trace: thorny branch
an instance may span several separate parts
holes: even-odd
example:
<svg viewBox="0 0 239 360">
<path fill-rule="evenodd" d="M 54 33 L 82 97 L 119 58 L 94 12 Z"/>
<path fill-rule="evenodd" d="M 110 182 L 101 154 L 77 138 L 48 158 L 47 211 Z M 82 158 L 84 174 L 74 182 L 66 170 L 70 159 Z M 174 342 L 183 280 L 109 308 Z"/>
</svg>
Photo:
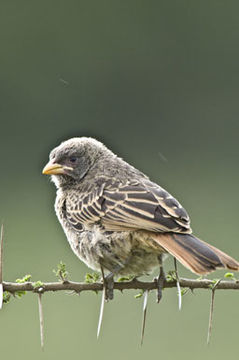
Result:
<svg viewBox="0 0 239 360">
<path fill-rule="evenodd" d="M 45 292 L 68 291 L 73 291 L 79 294 L 84 291 L 91 291 L 98 292 L 104 290 L 103 283 L 99 282 L 88 283 L 68 281 L 67 280 L 56 282 L 41 283 L 41 281 L 38 287 L 36 283 L 30 281 L 22 283 L 7 282 L 3 282 L 3 290 L 14 295 L 23 292 L 32 292 L 37 293 L 39 297 Z M 185 288 L 193 290 L 196 289 L 207 289 L 212 291 L 212 296 L 210 308 L 209 323 L 209 327 L 207 341 L 209 344 L 212 330 L 212 321 L 214 301 L 215 290 L 239 290 L 239 280 L 224 280 L 194 279 L 179 278 L 175 279 L 166 280 L 163 285 L 163 288 L 179 288 L 179 284 L 184 291 Z M 122 291 L 125 290 L 142 290 L 146 296 L 150 290 L 156 290 L 158 285 L 156 281 L 148 282 L 139 281 L 137 278 L 130 281 L 118 282 L 114 282 L 114 289 Z M 43 350 L 43 325 L 42 306 L 40 301 L 39 303 L 40 328 L 41 340 L 41 345 Z M 143 343 L 147 303 L 144 295 L 143 321 L 141 339 L 141 344 Z M 97 333 L 97 337 L 99 336 L 103 313 L 103 310 L 101 310 L 99 323 Z M 101 309 L 104 305 L 104 296 L 102 302 Z"/>
<path fill-rule="evenodd" d="M 36 287 L 36 284 L 33 282 L 17 283 L 3 281 L 3 290 L 9 292 L 13 294 L 20 291 L 25 291 L 39 293 L 43 293 L 51 291 L 74 291 L 78 293 L 85 291 L 92 291 L 97 292 L 103 290 L 103 285 L 101 282 L 89 283 L 74 282 L 72 281 L 54 282 L 42 283 L 40 287 Z M 131 289 L 146 290 L 150 291 L 151 290 L 157 289 L 157 283 L 153 281 L 154 282 L 145 282 L 134 279 L 132 281 L 120 282 L 114 282 L 114 289 L 122 291 Z M 188 288 L 192 290 L 197 289 L 212 289 L 215 284 L 215 280 L 203 279 L 200 280 L 194 279 L 179 278 L 179 283 L 182 288 Z M 239 290 L 239 280 L 232 281 L 222 280 L 217 286 L 217 290 Z M 176 279 L 171 281 L 165 281 L 163 285 L 164 288 L 173 288 L 177 287 L 177 283 Z"/>
<path fill-rule="evenodd" d="M 99 275 L 95 276 L 87 273 L 86 282 L 74 282 L 68 280 L 68 273 L 65 266 L 62 262 L 58 265 L 58 269 L 53 271 L 60 281 L 44 283 L 41 281 L 34 282 L 30 281 L 31 275 L 27 275 L 22 279 L 17 279 L 16 282 L 9 282 L 3 281 L 3 224 L 0 230 L 0 310 L 4 301 L 9 302 L 11 295 L 20 297 L 27 292 L 32 292 L 38 294 L 38 302 L 40 326 L 40 331 L 41 347 L 43 351 L 44 345 L 43 310 L 42 303 L 42 296 L 45 292 L 66 291 L 72 291 L 79 294 L 83 291 L 95 291 L 93 292 L 103 291 L 97 334 L 97 339 L 99 336 L 102 322 L 105 299 L 105 290 L 104 283 L 98 281 Z M 223 276 L 232 280 L 225 280 L 193 279 L 179 278 L 177 270 L 176 258 L 174 262 L 175 266 L 174 276 L 169 273 L 168 277 L 161 283 L 162 288 L 177 288 L 179 299 L 179 311 L 181 308 L 181 298 L 187 288 L 192 291 L 195 289 L 210 289 L 212 294 L 211 299 L 207 343 L 209 344 L 212 331 L 212 324 L 214 304 L 215 290 L 239 290 L 239 280 L 235 279 L 231 272 Z M 136 290 L 141 290 L 141 294 L 136 295 L 135 297 L 141 296 L 144 292 L 143 313 L 143 317 L 141 335 L 141 346 L 143 343 L 146 320 L 148 293 L 152 290 L 157 290 L 157 298 L 159 301 L 159 286 L 158 281 L 144 282 L 135 278 L 131 280 L 114 282 L 114 289 L 120 291 L 133 289 Z"/>
<path fill-rule="evenodd" d="M 7 293 L 14 295 L 19 293 L 32 292 L 37 293 L 39 298 L 39 307 L 40 325 L 41 345 L 43 350 L 43 320 L 41 298 L 42 294 L 46 292 L 67 291 L 73 291 L 79 294 L 84 291 L 92 291 L 96 292 L 104 290 L 103 283 L 99 282 L 88 283 L 76 282 L 65 280 L 62 276 L 61 281 L 44 283 L 40 282 L 32 282 L 28 281 L 21 283 L 7 282 L 3 282 L 3 290 Z M 163 288 L 181 288 L 184 294 L 185 288 L 193 290 L 196 289 L 209 289 L 212 293 L 209 318 L 209 325 L 207 341 L 209 345 L 212 329 L 212 321 L 215 290 L 239 290 L 239 280 L 234 279 L 232 280 L 218 280 L 198 279 L 194 279 L 178 278 L 165 280 L 163 284 Z M 122 291 L 131 289 L 136 290 L 141 290 L 144 294 L 143 319 L 141 337 L 141 345 L 142 345 L 144 336 L 147 305 L 148 292 L 152 290 L 158 290 L 158 286 L 157 281 L 147 282 L 139 281 L 137 278 L 130 281 L 118 282 L 114 282 L 114 289 Z M 99 336 L 102 320 L 104 304 L 104 297 L 103 295 L 97 334 L 97 339 Z M 230 278 L 233 274 L 229 273 Z"/>
<path fill-rule="evenodd" d="M 41 346 L 43 350 L 44 344 L 43 313 L 42 304 L 42 294 L 51 291 L 72 291 L 78 293 L 78 294 L 84 291 L 92 291 L 96 292 L 105 290 L 103 283 L 98 281 L 98 277 L 92 277 L 89 273 L 88 276 L 90 282 L 74 282 L 67 279 L 68 273 L 65 268 L 65 264 L 61 263 L 58 266 L 58 270 L 54 272 L 61 281 L 44 283 L 40 281 L 34 282 L 30 281 L 31 275 L 27 275 L 22 279 L 17 279 L 16 282 L 10 282 L 2 281 L 3 259 L 3 225 L 0 230 L 0 309 L 2 306 L 3 300 L 8 303 L 11 295 L 17 295 L 20 297 L 27 292 L 33 292 L 38 294 L 39 315 L 40 323 L 40 330 Z M 181 295 L 184 293 L 185 289 L 191 289 L 192 292 L 195 289 L 210 289 L 212 293 L 209 318 L 209 324 L 207 341 L 209 344 L 212 330 L 212 322 L 214 303 L 215 290 L 239 290 L 239 280 L 235 279 L 232 273 L 228 273 L 223 276 L 231 279 L 230 281 L 222 280 L 196 279 L 191 279 L 179 278 L 177 271 L 176 259 L 175 261 L 175 272 L 174 276 L 170 275 L 162 284 L 162 288 L 177 288 L 179 297 L 179 310 L 181 307 Z M 141 337 L 141 344 L 142 346 L 144 336 L 148 295 L 149 291 L 158 289 L 158 281 L 146 282 L 140 281 L 136 278 L 130 281 L 119 281 L 114 283 L 114 289 L 122 291 L 131 289 L 140 290 L 144 293 L 143 318 Z M 97 335 L 98 339 L 102 322 L 105 297 L 103 292 Z M 4 294 L 6 295 L 4 300 Z"/>
</svg>

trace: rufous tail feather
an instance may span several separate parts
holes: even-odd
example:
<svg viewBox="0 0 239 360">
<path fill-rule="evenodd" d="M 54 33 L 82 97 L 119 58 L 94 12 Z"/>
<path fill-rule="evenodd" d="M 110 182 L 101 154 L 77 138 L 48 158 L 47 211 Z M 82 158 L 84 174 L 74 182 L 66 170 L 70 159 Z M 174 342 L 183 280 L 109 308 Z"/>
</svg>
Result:
<svg viewBox="0 0 239 360">
<path fill-rule="evenodd" d="M 206 274 L 219 268 L 227 268 L 235 271 L 239 271 L 239 263 L 234 259 L 220 250 L 213 246 L 201 240 L 190 234 L 166 233 L 168 234 L 157 234 L 151 235 L 154 240 L 169 253 L 173 256 L 186 267 L 196 274 Z"/>
</svg>

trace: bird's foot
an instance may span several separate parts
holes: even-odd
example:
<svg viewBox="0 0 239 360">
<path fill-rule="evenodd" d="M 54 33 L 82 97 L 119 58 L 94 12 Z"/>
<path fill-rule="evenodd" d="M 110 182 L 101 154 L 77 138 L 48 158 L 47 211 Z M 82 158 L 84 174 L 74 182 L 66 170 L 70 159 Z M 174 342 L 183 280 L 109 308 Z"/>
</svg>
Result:
<svg viewBox="0 0 239 360">
<path fill-rule="evenodd" d="M 105 301 L 111 300 L 113 299 L 114 279 L 114 273 L 112 272 L 105 276 L 104 271 L 104 269 L 102 265 L 100 266 L 102 275 L 103 287 L 104 297 Z"/>
<path fill-rule="evenodd" d="M 155 281 L 157 285 L 157 302 L 159 303 L 162 298 L 162 291 L 164 287 L 164 282 L 165 284 L 166 278 L 165 273 L 162 266 L 160 266 L 160 271 L 159 275 L 155 280 Z"/>
<path fill-rule="evenodd" d="M 109 273 L 103 280 L 105 295 L 105 301 L 112 300 L 114 296 L 113 289 L 114 291 L 114 275 L 113 273 Z"/>
</svg>

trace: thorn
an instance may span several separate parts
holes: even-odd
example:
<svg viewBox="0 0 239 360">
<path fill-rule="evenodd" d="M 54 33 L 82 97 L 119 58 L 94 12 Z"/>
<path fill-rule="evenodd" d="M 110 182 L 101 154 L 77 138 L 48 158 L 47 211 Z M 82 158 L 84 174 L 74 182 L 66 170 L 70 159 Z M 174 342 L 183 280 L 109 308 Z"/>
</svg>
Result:
<svg viewBox="0 0 239 360">
<path fill-rule="evenodd" d="M 101 271 L 102 275 L 103 285 L 102 296 L 100 310 L 98 325 L 97 330 L 97 339 L 99 338 L 102 322 L 103 318 L 104 308 L 105 303 L 108 299 L 107 298 L 107 286 L 104 274 L 104 270 L 102 265 L 100 264 Z"/>
<path fill-rule="evenodd" d="M 216 291 L 212 290 L 211 295 L 211 302 L 210 306 L 209 321 L 208 329 L 207 340 L 207 345 L 209 345 L 212 331 L 212 324 L 213 316 L 214 304 L 214 300 L 215 292 Z"/>
<path fill-rule="evenodd" d="M 44 330 L 43 315 L 42 298 L 42 294 L 40 293 L 38 293 L 38 299 L 39 313 L 40 329 L 40 333 L 41 347 L 43 351 L 44 349 Z"/>
<path fill-rule="evenodd" d="M 145 330 L 146 320 L 147 309 L 148 297 L 148 295 L 149 291 L 147 289 L 144 293 L 143 308 L 143 318 L 142 322 L 141 339 L 141 347 L 143 344 Z"/>
<path fill-rule="evenodd" d="M 220 282 L 221 280 L 220 278 L 215 284 L 212 289 L 211 296 L 210 310 L 209 317 L 208 333 L 207 336 L 207 345 L 209 345 L 211 337 L 212 329 L 212 324 L 213 316 L 214 306 L 215 292 L 216 288 Z"/>
<path fill-rule="evenodd" d="M 177 261 L 175 257 L 174 260 L 175 271 L 176 277 L 176 281 L 178 296 L 178 303 L 179 311 L 181 310 L 182 304 L 182 296 L 180 284 L 179 279 L 177 268 Z"/>
<path fill-rule="evenodd" d="M 182 299 L 181 288 L 178 280 L 177 282 L 177 286 L 178 298 L 178 303 L 179 311 L 181 310 L 182 304 Z"/>
<path fill-rule="evenodd" d="M 99 337 L 101 328 L 103 317 L 104 308 L 105 302 L 105 288 L 103 288 L 102 294 L 102 298 L 101 302 L 100 311 L 98 324 L 97 331 L 97 340 Z"/>
<path fill-rule="evenodd" d="M 2 309 L 3 301 L 3 269 L 3 239 L 4 233 L 3 228 L 3 224 L 1 225 L 0 242 L 0 309 Z"/>
</svg>

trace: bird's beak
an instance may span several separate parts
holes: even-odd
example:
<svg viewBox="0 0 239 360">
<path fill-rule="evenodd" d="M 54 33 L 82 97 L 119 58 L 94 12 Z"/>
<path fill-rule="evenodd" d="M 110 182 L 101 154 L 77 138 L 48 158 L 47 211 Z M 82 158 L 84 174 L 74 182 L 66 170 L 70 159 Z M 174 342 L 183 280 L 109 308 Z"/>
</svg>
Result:
<svg viewBox="0 0 239 360">
<path fill-rule="evenodd" d="M 62 165 L 57 163 L 53 163 L 52 161 L 48 161 L 50 162 L 43 168 L 42 173 L 46 175 L 55 175 L 66 174 L 66 170 L 72 170 L 72 168 L 65 166 Z"/>
</svg>

